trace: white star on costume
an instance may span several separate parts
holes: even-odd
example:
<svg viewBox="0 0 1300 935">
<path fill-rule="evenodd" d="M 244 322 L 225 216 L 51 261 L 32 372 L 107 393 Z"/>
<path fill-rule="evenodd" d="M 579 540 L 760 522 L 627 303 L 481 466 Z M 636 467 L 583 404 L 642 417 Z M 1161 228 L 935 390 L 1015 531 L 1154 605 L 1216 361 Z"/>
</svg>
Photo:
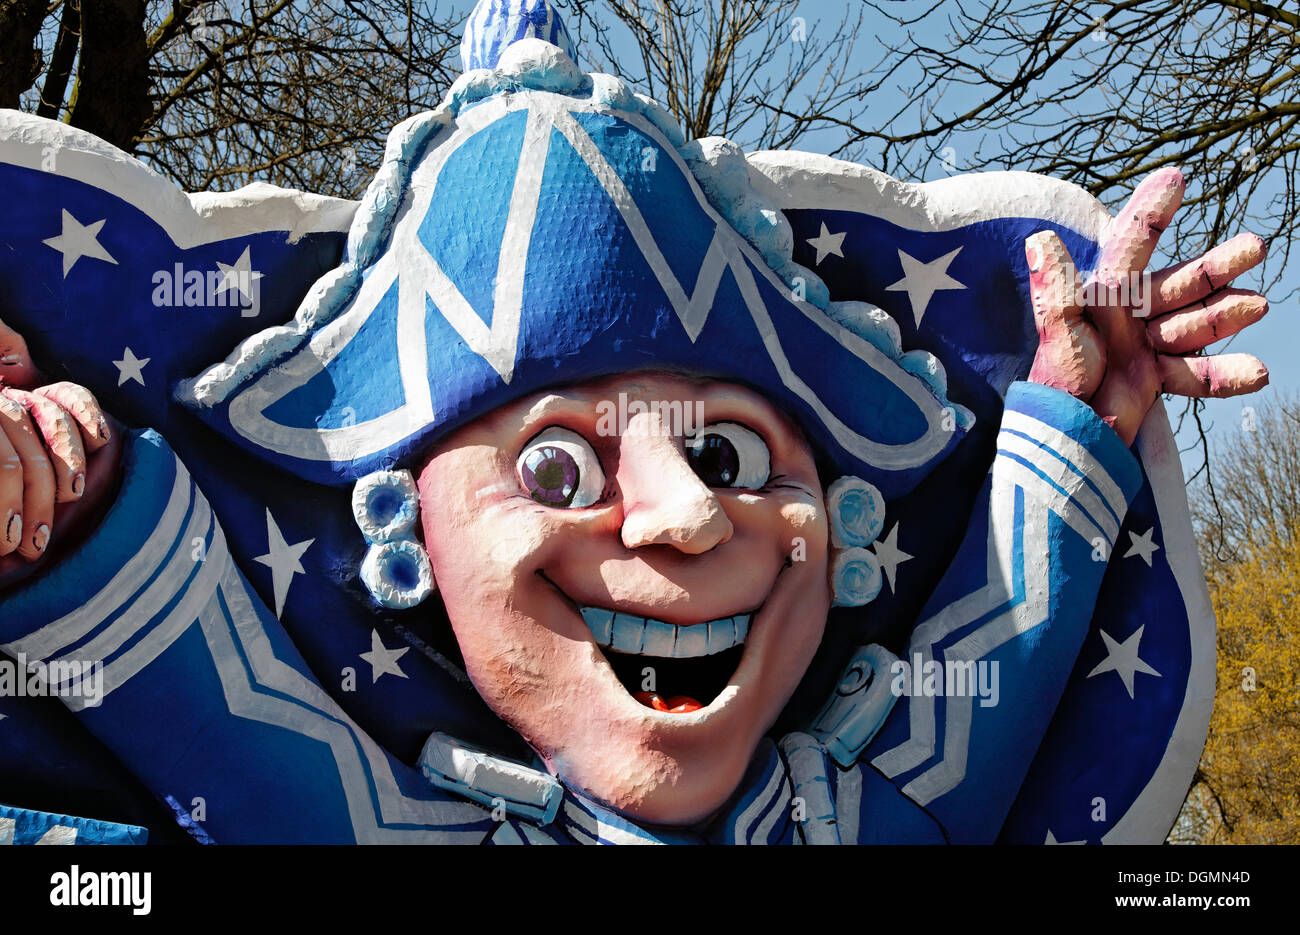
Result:
<svg viewBox="0 0 1300 935">
<path fill-rule="evenodd" d="M 824 221 L 820 226 L 820 236 L 806 239 L 807 243 L 815 248 L 817 254 L 813 265 L 819 265 L 827 254 L 843 257 L 842 247 L 846 232 L 835 234 L 830 233 Z"/>
<path fill-rule="evenodd" d="M 1058 841 L 1054 836 L 1051 830 L 1049 829 L 1046 834 L 1045 845 L 1083 845 L 1087 842 L 1083 840 L 1073 841 Z"/>
<path fill-rule="evenodd" d="M 889 584 L 891 591 L 896 591 L 895 578 L 898 565 L 914 557 L 898 548 L 897 539 L 900 525 L 897 521 L 888 536 L 873 543 L 871 547 Z"/>
<path fill-rule="evenodd" d="M 1130 531 L 1131 546 L 1124 556 L 1126 558 L 1139 554 L 1148 566 L 1152 566 L 1152 554 L 1161 547 L 1152 541 L 1154 526 L 1144 534 L 1140 536 Z"/>
<path fill-rule="evenodd" d="M 410 647 L 405 647 L 391 651 L 384 646 L 377 630 L 372 629 L 371 652 L 361 653 L 360 657 L 372 666 L 372 684 L 385 674 L 391 674 L 404 678 L 409 678 L 401 669 L 397 660 L 408 651 Z"/>
<path fill-rule="evenodd" d="M 1107 657 L 1088 674 L 1088 678 L 1110 671 L 1115 671 L 1121 679 L 1131 699 L 1135 698 L 1134 693 L 1135 672 L 1141 672 L 1162 678 L 1160 673 L 1138 657 L 1138 649 L 1142 633 L 1145 625 L 1142 625 L 1121 644 L 1103 630 L 1098 630 L 1107 648 Z"/>
<path fill-rule="evenodd" d="M 967 287 L 947 274 L 948 267 L 962 248 L 958 248 L 930 262 L 921 262 L 900 249 L 898 253 L 904 273 L 903 278 L 887 287 L 887 291 L 907 291 L 917 327 L 918 327 L 933 295 L 936 291 L 963 290 Z"/>
<path fill-rule="evenodd" d="M 305 573 L 300 561 L 301 555 L 314 543 L 314 538 L 291 545 L 287 544 L 268 507 L 266 511 L 269 553 L 255 558 L 256 561 L 271 568 L 273 589 L 276 606 L 276 617 L 280 617 L 294 574 Z"/>
<path fill-rule="evenodd" d="M 46 239 L 42 242 L 62 254 L 62 274 L 65 279 L 75 263 L 83 256 L 106 261 L 116 265 L 117 261 L 98 243 L 97 236 L 107 219 L 102 219 L 87 225 L 81 225 L 65 208 L 62 212 L 62 231 L 60 235 Z"/>
<path fill-rule="evenodd" d="M 246 299 L 251 302 L 254 297 L 251 293 L 253 282 L 262 278 L 264 273 L 252 271 L 251 258 L 251 247 L 247 247 L 233 265 L 216 261 L 224 279 L 216 289 L 215 293 L 223 293 L 232 289 L 236 290 Z"/>
<path fill-rule="evenodd" d="M 123 353 L 123 360 L 112 361 L 119 370 L 118 387 L 122 385 L 129 380 L 134 380 L 142 386 L 146 386 L 142 373 L 143 367 L 149 363 L 151 358 L 137 358 L 130 348 L 126 346 Z"/>
</svg>

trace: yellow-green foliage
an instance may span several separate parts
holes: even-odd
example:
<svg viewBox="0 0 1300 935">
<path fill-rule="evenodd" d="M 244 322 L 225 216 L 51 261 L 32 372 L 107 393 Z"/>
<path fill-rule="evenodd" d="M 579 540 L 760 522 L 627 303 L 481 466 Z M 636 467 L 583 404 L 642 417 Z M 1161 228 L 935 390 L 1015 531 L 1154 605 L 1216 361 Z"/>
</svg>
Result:
<svg viewBox="0 0 1300 935">
<path fill-rule="evenodd" d="M 1257 411 L 1246 410 L 1230 444 L 1219 449 L 1214 460 L 1215 497 L 1205 485 L 1189 491 L 1218 628 L 1216 701 L 1208 738 L 1191 792 L 1170 838 L 1172 842 L 1227 843 L 1300 843 L 1300 490 L 1300 399 L 1282 399 Z"/>
</svg>

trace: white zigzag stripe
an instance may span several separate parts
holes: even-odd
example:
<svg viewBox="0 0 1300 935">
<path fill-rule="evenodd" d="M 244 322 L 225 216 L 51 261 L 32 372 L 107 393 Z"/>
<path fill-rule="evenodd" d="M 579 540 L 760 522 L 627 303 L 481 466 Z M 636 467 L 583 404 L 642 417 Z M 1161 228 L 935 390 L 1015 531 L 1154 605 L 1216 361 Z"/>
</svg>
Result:
<svg viewBox="0 0 1300 935">
<path fill-rule="evenodd" d="M 166 506 L 153 532 L 135 554 L 128 559 L 116 575 L 97 593 L 74 611 L 44 626 L 25 637 L 3 647 L 7 651 L 25 653 L 30 660 L 45 659 L 88 634 L 118 608 L 148 580 L 175 542 L 190 502 L 191 486 L 189 472 L 178 461 L 176 478 Z"/>
<path fill-rule="evenodd" d="M 986 573 L 987 585 L 953 602 L 917 626 L 911 638 L 908 653 L 909 658 L 920 653 L 922 664 L 932 661 L 932 646 L 949 634 L 1010 600 L 1014 592 L 1014 499 L 1007 503 L 991 494 Z M 892 777 L 918 766 L 935 754 L 935 715 L 933 699 L 914 698 L 909 705 L 909 739 L 874 758 L 872 763 L 888 776 Z M 995 471 L 1008 461 L 995 462 Z"/>
<path fill-rule="evenodd" d="M 1030 490 L 1026 489 L 1023 539 L 1025 600 L 943 651 L 945 661 L 963 661 L 976 659 L 1010 639 L 1045 622 L 1050 591 L 1047 562 L 1029 558 L 1048 555 L 1046 510 L 1028 508 L 1034 497 Z M 965 777 L 972 712 L 972 698 L 968 696 L 945 697 L 944 752 L 940 762 L 904 786 L 903 792 L 923 806 L 954 787 Z M 996 480 L 992 495 L 1000 501 L 1013 504 L 1016 484 Z M 912 698 L 913 705 L 919 701 L 933 712 L 936 702 L 934 697 Z M 1038 495 L 1050 488 L 1040 482 Z"/>
<path fill-rule="evenodd" d="M 1026 460 L 1069 494 L 1071 501 L 1086 511 L 1088 517 L 1112 543 L 1118 535 L 1119 526 L 1114 517 L 1093 488 L 1086 483 L 1084 475 L 1069 466 L 1066 462 L 1021 436 L 1004 432 L 999 435 L 998 450 L 1018 455 Z"/>
<path fill-rule="evenodd" d="M 660 845 L 664 843 L 648 835 L 642 836 L 606 823 L 588 813 L 578 805 L 566 798 L 563 805 L 562 813 L 565 819 L 565 829 L 581 843 L 588 844 L 636 845 Z"/>
<path fill-rule="evenodd" d="M 285 728 L 327 744 L 334 756 L 357 843 L 470 843 L 482 840 L 484 829 L 455 830 L 456 826 L 480 822 L 485 812 L 471 803 L 440 803 L 406 797 L 398 788 L 387 759 L 376 743 L 355 725 L 320 687 L 276 657 L 241 579 L 231 565 L 221 583 L 221 593 L 230 609 L 233 631 L 213 598 L 199 619 L 219 676 L 230 713 Z M 231 634 L 236 633 L 258 685 L 296 698 L 297 704 L 253 690 Z M 442 826 L 445 830 L 385 828 L 380 823 L 414 823 Z M 371 801 L 372 792 L 379 800 L 378 816 Z M 365 752 L 365 763 L 357 751 L 358 745 Z"/>
<path fill-rule="evenodd" d="M 1097 487 L 1117 517 L 1123 518 L 1127 510 L 1127 500 L 1116 482 L 1091 452 L 1081 444 L 1055 428 L 1035 418 L 1016 411 L 1005 411 L 1001 425 L 1003 429 L 1021 432 L 1040 441 L 1070 461 L 1086 475 Z M 1005 433 L 1000 433 L 999 444 Z"/>
<path fill-rule="evenodd" d="M 218 526 L 203 564 L 181 599 L 164 620 L 150 630 L 144 638 L 105 666 L 100 698 L 106 697 L 150 664 L 192 626 L 201 610 L 210 600 L 221 577 L 232 564 L 223 532 Z M 188 569 L 182 568 L 182 573 L 175 576 L 169 601 L 176 595 Z M 78 697 L 68 700 L 68 707 L 75 712 L 86 707 L 86 699 Z M 146 608 L 136 620 L 147 621 L 157 612 Z M 210 526 L 210 513 L 202 502 L 206 516 L 204 526 Z M 76 657 L 87 659 L 102 658 L 95 656 L 83 656 L 79 650 Z M 144 602 L 143 597 L 132 609 L 131 614 Z M 183 549 L 177 556 L 189 559 Z M 161 576 L 169 576 L 170 568 Z"/>
<path fill-rule="evenodd" d="M 117 620 L 87 643 L 65 657 L 87 660 L 106 660 L 124 644 L 148 626 L 150 621 L 180 592 L 195 569 L 195 562 L 187 545 L 196 538 L 205 542 L 213 523 L 210 507 L 202 495 L 197 495 L 190 521 L 181 536 L 179 546 L 166 565 L 159 570 L 154 580 L 144 592 L 124 610 Z M 219 564 L 225 557 L 224 540 L 219 541 L 214 539 L 209 557 Z M 211 581 L 209 591 L 215 586 L 215 581 Z M 192 611 L 189 622 L 195 619 Z"/>
<path fill-rule="evenodd" d="M 1003 455 L 995 459 L 989 509 L 987 585 L 951 604 L 916 628 L 909 649 L 909 656 L 919 654 L 923 664 L 933 659 L 933 648 L 948 635 L 1011 599 L 1014 579 L 1014 515 L 1016 490 L 1024 490 L 1023 554 L 1025 599 L 943 651 L 944 661 L 973 661 L 1046 621 L 1050 595 L 1049 568 L 1039 557 L 1048 555 L 1048 512 L 1054 513 L 1089 543 L 1100 535 L 1112 546 L 1119 528 L 1104 510 L 1100 528 L 1084 505 L 1101 506 L 1098 497 L 1082 483 L 1080 475 L 1042 449 L 1026 443 L 1024 439 L 1001 432 L 997 445 L 1025 457 L 1075 496 L 1068 498 L 1023 464 Z M 941 761 L 907 784 L 902 790 L 922 806 L 954 788 L 965 777 L 973 698 L 959 696 L 945 699 L 944 755 Z M 873 759 L 873 764 L 891 778 L 916 767 L 935 755 L 936 701 L 930 696 L 913 697 L 909 706 L 910 738 Z M 1085 460 L 1076 453 L 1072 460 L 1083 468 L 1104 493 L 1114 483 L 1089 454 Z M 1041 434 L 1048 427 L 1034 419 L 1019 423 Z M 1128 508 L 1121 500 L 1120 519 Z M 1091 496 L 1079 496 L 1080 489 Z"/>
<path fill-rule="evenodd" d="M 770 828 L 774 815 L 778 815 L 782 809 L 774 806 L 766 819 L 751 833 L 750 827 L 764 808 L 768 807 L 784 791 L 786 775 L 779 757 L 774 762 L 767 782 L 762 790 L 752 803 L 745 809 L 735 822 L 734 828 L 736 842 L 752 843 L 762 838 Z"/>
</svg>

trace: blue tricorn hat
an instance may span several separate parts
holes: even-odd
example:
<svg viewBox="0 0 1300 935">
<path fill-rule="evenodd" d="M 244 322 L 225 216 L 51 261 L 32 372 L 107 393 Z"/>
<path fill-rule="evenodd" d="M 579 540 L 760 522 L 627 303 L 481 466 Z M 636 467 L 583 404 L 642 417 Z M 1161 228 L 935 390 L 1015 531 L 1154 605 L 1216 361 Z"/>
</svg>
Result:
<svg viewBox="0 0 1300 935">
<path fill-rule="evenodd" d="M 866 478 L 890 498 L 909 491 L 956 444 L 973 419 L 966 409 L 947 402 L 943 366 L 927 351 L 902 352 L 896 324 L 885 313 L 858 303 L 830 303 L 820 278 L 791 261 L 792 235 L 786 218 L 749 187 L 749 167 L 738 147 L 718 138 L 687 142 L 668 113 L 612 76 L 583 74 L 562 47 L 530 34 L 506 45 L 503 39 L 540 22 L 538 3 L 509 5 L 483 1 L 471 19 L 464 47 L 470 69 L 455 83 L 440 109 L 411 118 L 390 134 L 385 160 L 354 218 L 343 263 L 314 286 L 291 324 L 255 334 L 222 363 L 180 386 L 179 394 L 228 436 L 311 481 L 340 483 L 408 462 L 444 434 L 503 404 L 537 391 L 623 372 L 663 369 L 754 386 L 791 413 L 840 472 Z"/>
</svg>

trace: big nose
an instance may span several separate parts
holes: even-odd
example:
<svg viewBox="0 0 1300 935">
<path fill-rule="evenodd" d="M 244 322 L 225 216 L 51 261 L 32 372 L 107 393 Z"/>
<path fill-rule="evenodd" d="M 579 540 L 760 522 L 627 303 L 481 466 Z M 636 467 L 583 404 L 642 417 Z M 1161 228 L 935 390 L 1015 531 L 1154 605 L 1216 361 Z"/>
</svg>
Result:
<svg viewBox="0 0 1300 935">
<path fill-rule="evenodd" d="M 624 544 L 629 550 L 651 545 L 669 545 L 686 554 L 700 554 L 728 541 L 734 532 L 731 522 L 718 499 L 693 471 L 686 459 L 680 439 L 660 430 L 653 416 L 646 425 L 629 424 L 621 442 L 617 479 L 622 495 L 625 513 L 620 533 Z"/>
</svg>

